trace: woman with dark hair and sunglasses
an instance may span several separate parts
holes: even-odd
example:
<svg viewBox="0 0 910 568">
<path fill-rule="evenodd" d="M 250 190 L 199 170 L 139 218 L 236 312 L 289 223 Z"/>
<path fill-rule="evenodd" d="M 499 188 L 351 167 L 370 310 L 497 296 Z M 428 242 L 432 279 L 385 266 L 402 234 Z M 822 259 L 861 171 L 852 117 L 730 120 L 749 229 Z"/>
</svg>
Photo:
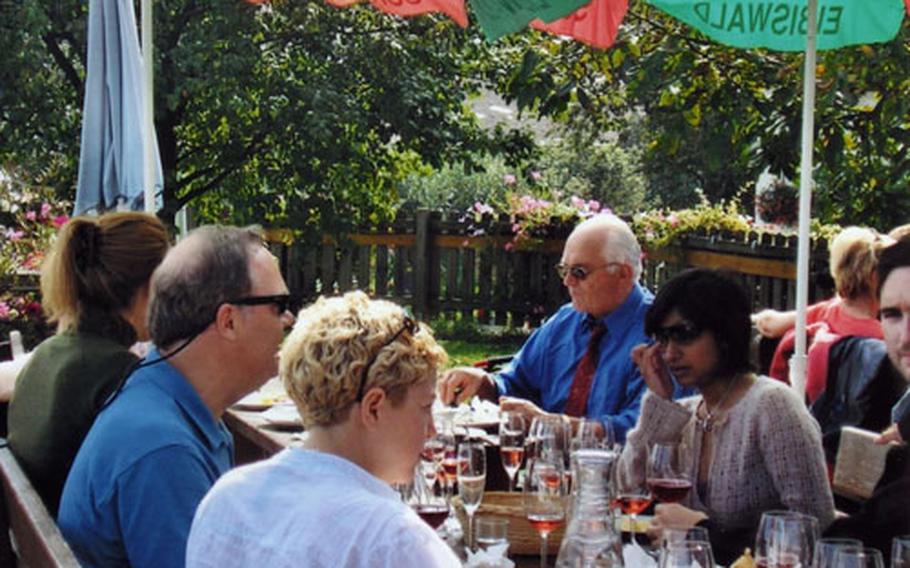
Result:
<svg viewBox="0 0 910 568">
<path fill-rule="evenodd" d="M 749 356 L 751 306 L 745 290 L 728 274 L 708 269 L 693 269 L 680 274 L 663 286 L 646 316 L 645 330 L 655 343 L 638 346 L 632 353 L 648 387 L 637 426 L 630 433 L 618 466 L 620 489 L 642 486 L 650 447 L 659 443 L 678 443 L 679 468 L 692 482 L 692 489 L 680 503 L 658 505 L 649 535 L 658 539 L 664 527 L 707 526 L 719 562 L 727 564 L 752 543 L 762 512 L 773 509 L 789 509 L 815 516 L 822 530 L 833 520 L 834 506 L 827 479 L 819 427 L 796 394 L 786 384 L 753 374 Z M 674 380 L 684 387 L 695 387 L 699 395 L 673 402 Z"/>
</svg>

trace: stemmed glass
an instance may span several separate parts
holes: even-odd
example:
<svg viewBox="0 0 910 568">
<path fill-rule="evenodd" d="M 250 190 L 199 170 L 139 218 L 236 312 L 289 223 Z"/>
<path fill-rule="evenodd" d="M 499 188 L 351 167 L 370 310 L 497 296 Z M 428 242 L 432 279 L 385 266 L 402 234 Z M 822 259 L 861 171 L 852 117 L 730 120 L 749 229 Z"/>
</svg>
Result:
<svg viewBox="0 0 910 568">
<path fill-rule="evenodd" d="M 486 456 L 483 444 L 470 442 L 459 444 L 457 452 L 457 478 L 459 495 L 468 517 L 467 544 L 473 549 L 472 543 L 473 535 L 473 518 L 482 501 L 486 477 Z"/>
<path fill-rule="evenodd" d="M 432 491 L 442 472 L 442 466 L 445 450 L 445 441 L 442 436 L 436 435 L 426 441 L 421 455 L 420 470 L 423 474 L 428 488 Z"/>
<path fill-rule="evenodd" d="M 509 492 L 514 491 L 517 473 L 521 466 L 525 452 L 524 447 L 525 430 L 526 424 L 524 417 L 518 412 L 502 412 L 499 428 L 499 434 L 501 461 L 509 479 Z"/>
<path fill-rule="evenodd" d="M 891 568 L 910 568 L 910 535 L 906 536 L 898 536 L 893 539 L 891 554 Z"/>
<path fill-rule="evenodd" d="M 444 496 L 433 493 L 432 485 L 427 483 L 426 475 L 423 469 L 423 465 L 419 465 L 416 469 L 407 502 L 428 525 L 435 530 L 439 529 L 448 517 L 450 508 Z"/>
<path fill-rule="evenodd" d="M 881 552 L 876 549 L 868 548 L 845 548 L 837 551 L 835 557 L 834 568 L 883 568 L 884 564 Z"/>
<path fill-rule="evenodd" d="M 678 445 L 671 443 L 656 443 L 651 449 L 647 465 L 646 482 L 653 498 L 662 503 L 677 503 L 685 499 L 692 487 L 692 482 L 680 466 Z"/>
<path fill-rule="evenodd" d="M 546 568 L 548 535 L 564 521 L 566 488 L 564 481 L 564 459 L 560 452 L 546 451 L 536 457 L 528 460 L 523 496 L 524 509 L 529 522 L 541 538 L 540 568 Z"/>
<path fill-rule="evenodd" d="M 840 550 L 848 548 L 854 548 L 861 549 L 863 546 L 862 542 L 856 539 L 842 538 L 821 538 L 815 545 L 813 557 L 813 568 L 833 568 L 836 554 Z"/>
<path fill-rule="evenodd" d="M 572 452 L 580 450 L 602 450 L 615 451 L 615 435 L 611 422 L 603 422 L 586 418 L 584 418 L 579 421 L 575 435 L 572 440 L 571 447 Z"/>
<path fill-rule="evenodd" d="M 710 544 L 704 541 L 684 541 L 671 543 L 661 549 L 659 564 L 659 568 L 693 568 L 697 567 L 706 568 L 714 568 L 715 564 L 712 550 Z"/>
<path fill-rule="evenodd" d="M 817 523 L 813 517 L 789 511 L 769 511 L 762 514 L 756 539 L 756 564 L 766 568 L 792 568 L 809 566 L 813 555 L 812 548 L 816 539 L 817 531 Z"/>
</svg>

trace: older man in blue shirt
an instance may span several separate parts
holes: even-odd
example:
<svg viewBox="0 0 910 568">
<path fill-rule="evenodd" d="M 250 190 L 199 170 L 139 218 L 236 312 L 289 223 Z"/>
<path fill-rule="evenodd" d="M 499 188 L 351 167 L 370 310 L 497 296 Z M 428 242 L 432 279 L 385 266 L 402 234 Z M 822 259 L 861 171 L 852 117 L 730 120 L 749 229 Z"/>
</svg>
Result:
<svg viewBox="0 0 910 568">
<path fill-rule="evenodd" d="M 598 215 L 579 224 L 567 239 L 561 261 L 557 269 L 571 297 L 571 303 L 564 306 L 530 337 L 506 370 L 494 376 L 476 368 L 463 367 L 450 370 L 440 382 L 440 397 L 444 402 L 461 401 L 476 395 L 492 400 L 499 396 L 502 409 L 518 411 L 529 417 L 550 413 L 567 414 L 572 421 L 582 416 L 596 419 L 613 430 L 620 441 L 637 420 L 640 402 L 645 387 L 637 367 L 630 358 L 632 347 L 648 341 L 643 329 L 644 316 L 654 296 L 638 283 L 642 268 L 640 246 L 626 223 L 612 215 Z M 590 367 L 592 377 L 580 377 L 584 366 Z"/>
</svg>

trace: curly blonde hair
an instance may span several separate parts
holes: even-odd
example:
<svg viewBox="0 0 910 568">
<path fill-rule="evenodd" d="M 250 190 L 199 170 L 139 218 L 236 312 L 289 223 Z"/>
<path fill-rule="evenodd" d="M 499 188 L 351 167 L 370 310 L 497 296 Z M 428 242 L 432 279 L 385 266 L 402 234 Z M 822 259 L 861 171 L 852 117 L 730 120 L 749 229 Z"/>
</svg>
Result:
<svg viewBox="0 0 910 568">
<path fill-rule="evenodd" d="M 880 251 L 891 242 L 891 238 L 883 237 L 873 229 L 862 227 L 852 226 L 844 229 L 835 237 L 830 246 L 830 272 L 835 281 L 837 293 L 843 298 L 853 300 L 865 297 L 874 299 L 876 288 L 876 271 Z"/>
<path fill-rule="evenodd" d="M 375 387 L 382 388 L 395 406 L 403 401 L 410 386 L 427 381 L 435 382 L 438 367 L 446 361 L 446 354 L 433 337 L 429 328 L 420 323 L 415 333 L 399 333 L 405 326 L 406 315 L 402 308 L 389 301 L 370 299 L 364 292 L 354 291 L 339 297 L 321 298 L 298 314 L 295 326 L 284 342 L 280 352 L 280 375 L 287 391 L 297 406 L 306 428 L 332 426 L 343 421 L 349 408 L 355 402 L 364 370 L 372 358 L 363 392 Z"/>
</svg>

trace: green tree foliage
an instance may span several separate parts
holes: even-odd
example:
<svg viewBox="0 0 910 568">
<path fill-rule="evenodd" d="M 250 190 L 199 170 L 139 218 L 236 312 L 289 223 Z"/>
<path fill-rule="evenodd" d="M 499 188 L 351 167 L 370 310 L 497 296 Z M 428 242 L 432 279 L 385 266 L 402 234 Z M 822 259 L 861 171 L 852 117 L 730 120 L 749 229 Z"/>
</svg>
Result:
<svg viewBox="0 0 910 568">
<path fill-rule="evenodd" d="M 638 0 L 633 1 L 616 45 L 605 52 L 538 34 L 523 35 L 523 63 L 502 80 L 501 86 L 523 109 L 561 119 L 584 131 L 619 131 L 621 144 L 645 146 L 644 166 L 652 196 L 673 208 L 692 204 L 700 188 L 710 200 L 731 199 L 743 188 L 749 188 L 766 167 L 798 180 L 803 55 L 754 50 L 740 50 L 718 45 Z M 910 209 L 910 156 L 907 151 L 910 140 L 910 24 L 906 20 L 898 38 L 888 44 L 856 47 L 820 53 L 817 67 L 815 215 L 829 221 L 875 224 L 883 228 L 904 221 Z M 873 106 L 856 105 L 867 92 L 881 99 Z"/>
<path fill-rule="evenodd" d="M 338 228 L 389 208 L 396 180 L 421 163 L 436 166 L 453 159 L 469 160 L 478 151 L 496 147 L 487 134 L 479 130 L 464 103 L 486 69 L 502 66 L 491 47 L 444 18 L 395 19 L 365 6 L 341 11 L 320 1 L 275 3 L 261 8 L 240 1 L 188 0 L 155 0 L 155 121 L 165 176 L 165 218 L 171 218 L 178 208 L 191 200 L 208 219 L 228 219 L 233 222 L 285 220 L 298 227 Z M 72 0 L 24 0 L 5 10 L 7 33 L 1 34 L 0 129 L 0 158 L 36 172 L 58 163 L 54 173 L 62 192 L 71 194 L 75 185 L 85 63 L 87 2 Z"/>
</svg>

